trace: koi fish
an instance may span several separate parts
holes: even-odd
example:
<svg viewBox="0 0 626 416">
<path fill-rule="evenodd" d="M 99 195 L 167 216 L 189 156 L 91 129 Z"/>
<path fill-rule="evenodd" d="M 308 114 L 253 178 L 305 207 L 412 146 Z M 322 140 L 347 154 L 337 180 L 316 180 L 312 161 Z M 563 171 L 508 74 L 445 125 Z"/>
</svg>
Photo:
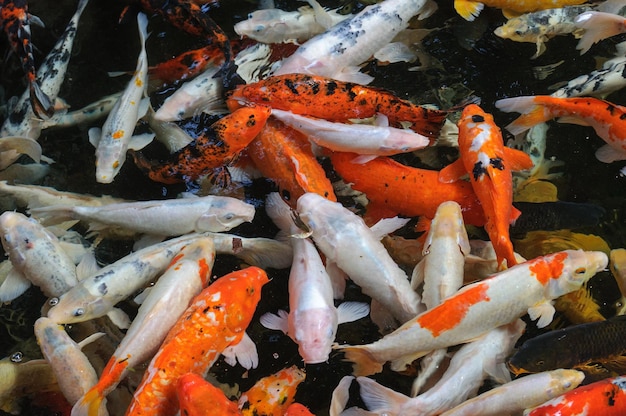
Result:
<svg viewBox="0 0 626 416">
<path fill-rule="evenodd" d="M 314 192 L 332 201 L 337 201 L 332 185 L 325 172 L 313 153 L 310 142 L 299 132 L 270 117 L 258 136 L 251 142 L 247 150 L 247 154 L 264 177 L 268 178 L 276 183 L 284 200 L 294 206 L 298 198 L 306 192 Z"/>
<path fill-rule="evenodd" d="M 299 403 L 292 403 L 287 409 L 284 414 L 284 416 L 314 416 L 307 407 Z"/>
<path fill-rule="evenodd" d="M 467 174 L 470 176 L 470 182 L 482 206 L 486 219 L 485 228 L 495 249 L 501 269 L 517 264 L 509 234 L 509 224 L 519 217 L 520 212 L 512 206 L 513 195 L 512 180 L 512 171 L 528 169 L 533 166 L 530 157 L 524 152 L 504 146 L 502 135 L 492 117 L 474 103 L 464 108 L 459 123 L 459 159 L 441 170 L 438 179 L 443 182 L 452 182 Z"/>
<path fill-rule="evenodd" d="M 158 81 L 167 84 L 172 84 L 176 82 L 192 78 L 207 70 L 207 66 L 223 59 L 220 48 L 215 45 L 208 45 L 201 48 L 185 52 L 171 59 L 148 68 L 149 85 Z"/>
<path fill-rule="evenodd" d="M 483 1 L 469 0 L 454 0 L 454 7 L 458 14 L 468 21 L 473 21 L 480 13 L 485 6 L 500 8 L 506 18 L 513 17 L 524 13 L 535 12 L 541 10 L 573 5 L 578 5 L 586 2 L 586 0 L 558 0 L 554 1 L 538 0 L 487 0 Z"/>
<path fill-rule="evenodd" d="M 475 415 L 488 416 L 496 416 L 508 414 L 518 414 L 527 408 L 537 406 L 563 394 L 579 386 L 585 376 L 581 371 L 566 369 L 558 369 L 552 371 L 539 373 L 516 379 L 490 390 L 464 402 L 456 407 L 441 414 L 443 416 L 471 416 Z"/>
<path fill-rule="evenodd" d="M 609 255 L 610 261 L 609 266 L 612 274 L 619 288 L 621 295 L 620 301 L 621 305 L 618 315 L 622 315 L 625 307 L 626 309 L 626 249 L 622 248 L 611 250 Z"/>
<path fill-rule="evenodd" d="M 3 0 L 0 4 L 0 20 L 2 28 L 7 36 L 12 50 L 20 60 L 23 69 L 28 79 L 30 101 L 34 114 L 40 117 L 46 116 L 49 117 L 54 114 L 53 100 L 44 93 L 38 83 L 36 76 L 32 42 L 31 39 L 30 20 L 36 20 L 40 25 L 44 25 L 40 20 L 29 14 L 27 0 Z"/>
<path fill-rule="evenodd" d="M 360 73 L 358 67 L 380 49 L 390 43 L 399 32 L 408 27 L 409 20 L 418 14 L 420 19 L 426 18 L 436 10 L 436 3 L 425 0 L 404 1 L 400 0 L 387 1 L 368 6 L 353 17 L 337 24 L 325 32 L 313 37 L 298 48 L 295 53 L 283 61 L 280 67 L 273 74 L 280 75 L 297 73 L 322 76 L 344 81 L 350 81 L 366 84 L 373 80 L 371 76 Z"/>
<path fill-rule="evenodd" d="M 493 275 L 485 280 L 465 286 L 455 294 L 447 298 L 439 305 L 418 315 L 393 332 L 373 343 L 359 346 L 342 345 L 335 348 L 345 353 L 346 359 L 355 363 L 354 370 L 355 375 L 365 375 L 380 372 L 385 362 L 408 356 L 415 358 L 420 353 L 463 343 L 499 326 L 507 324 L 528 312 L 532 321 L 538 318 L 537 327 L 544 327 L 551 322 L 554 312 L 551 300 L 577 289 L 599 271 L 607 267 L 608 259 L 605 253 L 593 251 L 566 250 L 530 260 Z"/>
<path fill-rule="evenodd" d="M 153 201 L 122 202 L 100 206 L 82 206 L 60 205 L 36 208 L 29 210 L 33 216 L 56 222 L 72 219 L 84 221 L 90 224 L 90 231 L 107 230 L 114 228 L 162 236 L 177 236 L 193 232 L 202 232 L 207 231 L 216 232 L 227 231 L 243 223 L 252 221 L 255 214 L 254 206 L 235 198 L 209 195 L 202 197 L 190 197 Z"/>
<path fill-rule="evenodd" d="M 260 106 L 241 108 L 217 121 L 191 143 L 171 156 L 170 161 L 163 163 L 155 163 L 148 160 L 140 153 L 132 152 L 135 163 L 142 170 L 154 181 L 169 184 L 178 183 L 196 179 L 203 175 L 211 172 L 226 165 L 234 158 L 259 134 L 271 112 L 270 107 Z"/>
<path fill-rule="evenodd" d="M 589 414 L 594 415 L 612 416 L 623 415 L 626 410 L 626 377 L 616 377 L 599 381 L 594 383 L 579 387 L 549 401 L 537 407 L 530 409 L 524 410 L 524 416 L 546 416 L 550 415 L 569 416 Z"/>
<path fill-rule="evenodd" d="M 547 96 L 524 96 L 502 99 L 495 102 L 496 107 L 505 112 L 518 112 L 523 114 L 506 127 L 512 134 L 516 135 L 539 123 L 558 117 L 560 122 L 588 125 L 592 127 L 598 136 L 604 140 L 607 144 L 599 148 L 594 155 L 601 162 L 608 163 L 626 159 L 626 108 L 611 103 L 607 101 L 589 97 L 575 98 L 559 98 Z"/>
<path fill-rule="evenodd" d="M 209 383 L 200 375 L 193 373 L 188 373 L 178 377 L 176 392 L 181 414 L 187 416 L 236 416 L 241 415 L 237 403 L 232 401 L 225 395 L 223 391 Z"/>
<path fill-rule="evenodd" d="M 139 12 L 137 19 L 140 37 L 141 49 L 134 74 L 122 95 L 115 104 L 101 129 L 93 128 L 89 130 L 89 141 L 96 149 L 96 180 L 100 183 L 111 183 L 121 168 L 126 159 L 126 152 L 128 148 L 139 149 L 145 146 L 154 138 L 154 134 L 151 133 L 133 137 L 132 134 L 139 118 L 143 116 L 147 110 L 149 101 L 142 99 L 145 94 L 146 88 L 148 62 L 145 46 L 148 21 L 145 14 Z"/>
<path fill-rule="evenodd" d="M 363 293 L 374 299 L 386 308 L 394 318 L 401 322 L 411 319 L 423 310 L 420 297 L 411 287 L 406 274 L 391 258 L 378 238 L 360 217 L 337 202 L 333 202 L 313 193 L 306 193 L 297 200 L 297 210 L 301 219 L 311 231 L 311 235 L 316 245 L 326 257 L 327 261 L 333 262 L 351 278 L 362 289 Z"/>
<path fill-rule="evenodd" d="M 352 188 L 365 193 L 371 204 L 367 207 L 377 206 L 390 213 L 386 216 L 401 215 L 409 217 L 422 216 L 430 219 L 434 218 L 438 206 L 447 201 L 455 201 L 461 206 L 464 222 L 471 225 L 482 226 L 485 222 L 485 216 L 471 184 L 464 181 L 445 183 L 439 182 L 439 171 L 415 168 L 404 165 L 386 157 L 379 157 L 362 164 L 358 163 L 358 155 L 351 153 L 334 152 L 329 157 L 336 172 L 342 177 L 345 182 L 352 184 Z"/>
<path fill-rule="evenodd" d="M 261 295 L 261 287 L 270 280 L 263 270 L 255 267 L 250 267 L 223 276 L 201 292 L 193 301 L 169 332 L 159 350 L 150 363 L 126 413 L 127 416 L 136 415 L 174 415 L 179 407 L 176 395 L 176 384 L 179 377 L 187 373 L 204 374 L 227 347 L 239 345 L 248 350 L 240 352 L 250 355 L 257 355 L 253 343 L 242 345 L 246 328 L 251 320 Z"/>
<path fill-rule="evenodd" d="M 40 395 L 47 392 L 51 392 L 55 393 L 59 391 L 58 383 L 50 365 L 45 359 L 39 359 L 22 362 L 13 362 L 8 356 L 0 360 L 0 410 L 18 415 L 21 411 L 19 400 L 27 396 Z"/>
<path fill-rule="evenodd" d="M 372 117 L 378 113 L 387 116 L 392 126 L 400 126 L 402 122 L 410 123 L 410 129 L 429 138 L 435 138 L 441 129 L 447 113 L 443 111 L 420 106 L 399 98 L 389 91 L 348 82 L 343 82 L 320 76 L 300 74 L 286 74 L 273 76 L 255 83 L 239 86 L 232 92 L 227 100 L 227 104 L 231 110 L 247 103 L 269 106 L 273 109 L 289 111 L 293 113 L 330 121 L 346 122 L 352 119 L 359 119 Z"/>
<path fill-rule="evenodd" d="M 626 19 L 621 15 L 599 11 L 588 11 L 579 15 L 576 19 L 576 26 L 585 30 L 575 48 L 580 50 L 581 55 L 585 53 L 590 49 L 592 45 L 606 38 L 626 32 Z"/>
<path fill-rule="evenodd" d="M 254 386 L 240 396 L 238 403 L 242 415 L 247 416 L 271 416 L 284 414 L 289 406 L 294 402 L 296 391 L 301 382 L 305 380 L 305 373 L 296 366 L 291 366 L 269 376 L 263 378 L 256 382 Z"/>
</svg>

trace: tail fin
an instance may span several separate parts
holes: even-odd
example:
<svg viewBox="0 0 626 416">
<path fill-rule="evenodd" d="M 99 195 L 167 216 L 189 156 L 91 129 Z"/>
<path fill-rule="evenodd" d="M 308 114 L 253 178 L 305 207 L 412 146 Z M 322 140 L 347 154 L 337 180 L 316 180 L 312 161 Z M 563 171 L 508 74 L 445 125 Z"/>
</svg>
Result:
<svg viewBox="0 0 626 416">
<path fill-rule="evenodd" d="M 594 11 L 589 11 L 581 14 L 577 17 L 575 22 L 576 26 L 585 30 L 576 48 L 581 51 L 581 55 L 585 53 L 590 49 L 592 45 L 606 38 L 622 33 L 626 32 L 626 19 L 622 16 L 610 13 Z"/>
<path fill-rule="evenodd" d="M 44 117 L 49 118 L 53 116 L 55 111 L 54 106 L 52 101 L 41 89 L 39 85 L 36 81 L 30 82 L 30 99 L 32 108 L 35 114 L 39 117 Z"/>
<path fill-rule="evenodd" d="M 99 389 L 93 387 L 74 405 L 71 412 L 71 416 L 99 416 L 100 413 L 100 409 L 103 404 L 104 396 L 101 395 Z"/>
<path fill-rule="evenodd" d="M 495 104 L 498 109 L 505 112 L 517 112 L 523 114 L 505 128 L 514 135 L 520 134 L 537 124 L 544 122 L 553 118 L 552 114 L 543 106 L 536 103 L 534 96 L 523 96 L 498 100 Z"/>
<path fill-rule="evenodd" d="M 352 346 L 348 345 L 342 346 L 336 345 L 332 348 L 338 349 L 345 353 L 345 360 L 350 361 L 354 363 L 353 370 L 353 374 L 356 376 L 364 376 L 378 373 L 382 371 L 383 365 L 385 363 L 378 362 L 369 351 L 362 346 Z"/>
</svg>

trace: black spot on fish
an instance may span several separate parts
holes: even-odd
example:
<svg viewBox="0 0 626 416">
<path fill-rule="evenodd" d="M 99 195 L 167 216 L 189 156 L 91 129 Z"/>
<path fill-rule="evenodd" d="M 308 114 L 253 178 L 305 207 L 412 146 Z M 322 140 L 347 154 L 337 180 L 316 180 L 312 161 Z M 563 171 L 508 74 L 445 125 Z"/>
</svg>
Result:
<svg viewBox="0 0 626 416">
<path fill-rule="evenodd" d="M 619 388 L 618 388 L 614 386 L 610 390 L 605 392 L 604 394 L 606 395 L 607 399 L 607 404 L 610 408 L 611 407 L 615 406 L 615 398 L 616 396 L 619 392 Z"/>
<path fill-rule="evenodd" d="M 106 295 L 108 291 L 107 285 L 104 283 L 103 283 L 98 286 L 98 290 L 102 295 Z"/>
<path fill-rule="evenodd" d="M 613 105 L 608 105 L 606 109 L 610 114 L 611 115 L 613 115 L 616 109 L 617 108 Z"/>
<path fill-rule="evenodd" d="M 105 277 L 110 275 L 114 273 L 114 271 L 112 270 L 108 270 L 110 271 L 107 271 L 94 277 L 94 282 L 97 282 L 101 280 Z"/>
<path fill-rule="evenodd" d="M 299 93 L 294 83 L 289 79 L 285 79 L 284 82 L 285 86 L 295 95 L 299 95 Z"/>
<path fill-rule="evenodd" d="M 478 161 L 474 166 L 472 173 L 473 173 L 474 180 L 476 180 L 484 174 L 488 176 L 488 172 L 487 171 L 483 166 L 482 162 Z"/>
<path fill-rule="evenodd" d="M 504 166 L 503 162 L 501 158 L 490 158 L 490 165 L 499 170 L 504 170 Z"/>
<path fill-rule="evenodd" d="M 471 117 L 472 121 L 476 123 L 483 122 L 485 121 L 484 117 L 480 115 L 472 115 Z"/>
<path fill-rule="evenodd" d="M 334 81 L 330 81 L 325 84 L 326 90 L 326 95 L 328 96 L 333 95 L 336 91 L 337 87 L 337 83 Z"/>
</svg>

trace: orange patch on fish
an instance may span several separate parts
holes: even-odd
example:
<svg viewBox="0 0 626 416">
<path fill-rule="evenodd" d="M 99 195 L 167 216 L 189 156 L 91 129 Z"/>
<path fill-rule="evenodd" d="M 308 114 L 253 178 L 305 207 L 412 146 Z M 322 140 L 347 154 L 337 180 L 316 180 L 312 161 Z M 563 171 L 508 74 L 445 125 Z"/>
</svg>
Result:
<svg viewBox="0 0 626 416">
<path fill-rule="evenodd" d="M 567 253 L 560 252 L 552 256 L 551 262 L 541 261 L 535 262 L 529 266 L 529 270 L 542 285 L 546 286 L 550 279 L 555 279 L 562 275 L 564 265 L 564 261 L 567 257 Z"/>
<path fill-rule="evenodd" d="M 488 286 L 487 282 L 470 288 L 446 300 L 446 302 L 434 308 L 417 318 L 416 321 L 421 327 L 430 331 L 435 338 L 444 332 L 453 329 L 462 321 L 469 311 L 472 306 L 480 302 L 487 302 L 491 300 L 487 295 Z"/>
<path fill-rule="evenodd" d="M 124 130 L 117 130 L 112 134 L 112 138 L 115 139 L 119 139 L 123 137 L 124 135 Z"/>
</svg>

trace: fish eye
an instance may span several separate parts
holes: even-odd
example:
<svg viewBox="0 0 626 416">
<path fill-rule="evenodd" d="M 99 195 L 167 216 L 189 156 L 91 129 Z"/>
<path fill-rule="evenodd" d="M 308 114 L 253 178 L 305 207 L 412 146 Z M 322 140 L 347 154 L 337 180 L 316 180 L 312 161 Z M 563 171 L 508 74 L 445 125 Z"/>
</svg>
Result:
<svg viewBox="0 0 626 416">
<path fill-rule="evenodd" d="M 83 308 L 77 308 L 74 313 L 74 316 L 78 317 L 79 316 L 83 315 L 85 312 Z"/>
<path fill-rule="evenodd" d="M 58 304 L 59 302 L 59 298 L 57 297 L 53 297 L 48 300 L 48 304 L 51 306 L 54 306 Z"/>
<path fill-rule="evenodd" d="M 544 365 L 545 363 L 545 361 L 543 360 L 538 360 L 536 363 L 536 365 L 540 367 Z"/>
<path fill-rule="evenodd" d="M 233 219 L 235 215 L 233 213 L 229 213 L 225 215 L 224 214 L 224 219 L 229 220 Z"/>
<path fill-rule="evenodd" d="M 16 363 L 18 363 L 22 361 L 23 359 L 23 353 L 19 351 L 17 351 L 10 356 L 10 361 Z"/>
<path fill-rule="evenodd" d="M 586 268 L 582 267 L 580 267 L 575 270 L 575 274 L 579 274 L 578 275 L 586 273 Z"/>
</svg>

